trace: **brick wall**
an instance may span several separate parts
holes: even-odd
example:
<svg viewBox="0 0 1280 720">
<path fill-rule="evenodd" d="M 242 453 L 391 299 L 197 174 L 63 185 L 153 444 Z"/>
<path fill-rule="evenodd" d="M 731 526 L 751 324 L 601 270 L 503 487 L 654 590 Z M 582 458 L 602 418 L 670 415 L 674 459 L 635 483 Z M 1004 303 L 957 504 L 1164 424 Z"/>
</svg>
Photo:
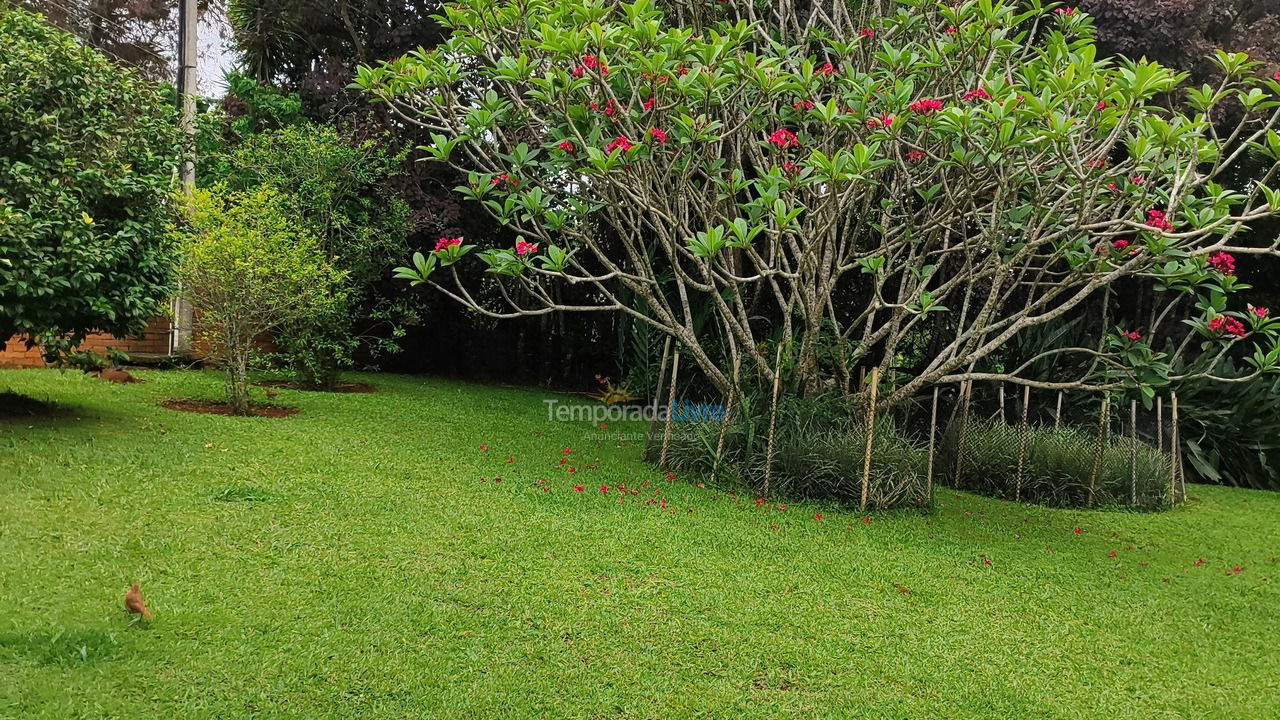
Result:
<svg viewBox="0 0 1280 720">
<path fill-rule="evenodd" d="M 91 350 L 103 354 L 111 347 L 131 355 L 146 356 L 168 356 L 169 350 L 170 321 L 162 317 L 156 317 L 149 322 L 141 335 L 128 338 L 119 338 L 105 334 L 90 334 L 80 346 L 80 350 Z M 28 350 L 22 338 L 14 337 L 9 340 L 5 349 L 0 351 L 0 367 L 44 367 L 45 363 L 38 347 Z"/>
</svg>

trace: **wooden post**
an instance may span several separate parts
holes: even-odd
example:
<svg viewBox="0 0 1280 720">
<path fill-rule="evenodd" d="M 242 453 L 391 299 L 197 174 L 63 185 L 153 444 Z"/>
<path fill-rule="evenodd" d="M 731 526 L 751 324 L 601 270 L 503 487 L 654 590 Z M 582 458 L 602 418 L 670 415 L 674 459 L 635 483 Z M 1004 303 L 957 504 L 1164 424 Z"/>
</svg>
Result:
<svg viewBox="0 0 1280 720">
<path fill-rule="evenodd" d="M 1062 414 L 1063 396 L 1063 391 L 1059 391 L 1057 395 L 1057 400 L 1055 416 L 1055 422 L 1054 429 L 1056 433 L 1059 429 L 1060 431 Z"/>
<path fill-rule="evenodd" d="M 1180 472 L 1180 453 L 1178 431 L 1178 401 L 1176 392 L 1171 392 L 1170 424 L 1171 428 L 1170 445 L 1170 465 L 1171 469 L 1170 508 L 1176 507 L 1178 500 L 1177 488 Z"/>
<path fill-rule="evenodd" d="M 1163 399 L 1161 395 L 1156 398 L 1156 434 L 1158 450 L 1162 453 L 1165 451 L 1165 441 L 1163 431 Z"/>
<path fill-rule="evenodd" d="M 932 505 L 933 499 L 933 475 L 936 440 L 937 410 L 939 395 L 939 388 L 935 386 L 933 393 L 930 428 L 929 435 L 928 460 L 926 484 L 926 498 L 929 504 Z"/>
<path fill-rule="evenodd" d="M 1003 382 L 999 382 L 998 387 L 999 413 L 999 419 L 1002 424 L 1006 423 L 1005 404 L 1005 387 Z"/>
<path fill-rule="evenodd" d="M 659 380 L 654 391 L 654 411 L 652 415 L 648 426 L 647 433 L 646 456 L 652 458 L 650 454 L 652 445 L 654 438 L 654 431 L 657 420 L 659 399 L 661 398 L 661 390 L 666 383 L 666 376 L 672 340 L 669 335 L 664 345 Z"/>
<path fill-rule="evenodd" d="M 961 397 L 961 411 L 960 436 L 957 440 L 955 467 L 953 471 L 953 487 L 961 487 L 962 469 L 969 421 L 971 398 L 972 380 L 966 380 L 961 383 L 960 391 Z"/>
<path fill-rule="evenodd" d="M 869 399 L 867 409 L 866 432 L 866 443 L 865 447 L 860 509 L 866 510 L 868 504 L 870 484 L 870 478 L 875 428 L 875 410 L 878 386 L 878 367 L 873 367 L 871 371 L 871 381 Z"/>
<path fill-rule="evenodd" d="M 1094 463 L 1089 483 L 1088 507 L 1093 507 L 1095 503 L 1096 487 L 1101 468 L 1106 442 L 1106 435 L 1109 417 L 1109 395 L 1104 394 L 1099 419 L 1098 434 L 1096 440 Z"/>
<path fill-rule="evenodd" d="M 660 467 L 665 468 L 667 461 L 668 451 L 673 429 L 673 418 L 680 357 L 677 344 L 674 348 L 672 360 L 672 370 L 670 378 L 669 391 L 667 405 L 667 416 L 664 426 L 664 433 L 659 462 Z"/>
<path fill-rule="evenodd" d="M 726 436 L 732 413 L 735 408 L 735 398 L 740 389 L 739 382 L 739 360 L 735 354 L 732 373 L 733 385 L 725 402 L 724 414 L 721 423 L 712 473 L 712 481 L 715 482 L 718 476 L 718 471 L 724 450 Z"/>
<path fill-rule="evenodd" d="M 1029 432 L 1028 419 L 1030 386 L 1026 385 L 1024 391 L 1021 418 L 1019 429 L 1018 463 L 1016 479 L 1015 500 L 1021 503 L 1021 492 L 1024 480 L 1026 454 L 1029 441 Z"/>
<path fill-rule="evenodd" d="M 1136 414 L 1137 402 L 1135 398 L 1131 403 L 1130 423 L 1131 431 L 1130 435 L 1131 445 L 1130 451 L 1131 467 L 1131 506 L 1137 506 L 1137 475 L 1136 471 L 1137 465 L 1137 456 L 1138 452 L 1137 441 Z"/>
<path fill-rule="evenodd" d="M 768 435 L 764 484 L 762 496 L 768 497 L 769 493 L 773 463 L 777 405 L 781 375 L 780 368 L 782 349 L 782 343 L 779 341 L 775 362 L 775 376 L 772 390 L 771 409 Z"/>
</svg>

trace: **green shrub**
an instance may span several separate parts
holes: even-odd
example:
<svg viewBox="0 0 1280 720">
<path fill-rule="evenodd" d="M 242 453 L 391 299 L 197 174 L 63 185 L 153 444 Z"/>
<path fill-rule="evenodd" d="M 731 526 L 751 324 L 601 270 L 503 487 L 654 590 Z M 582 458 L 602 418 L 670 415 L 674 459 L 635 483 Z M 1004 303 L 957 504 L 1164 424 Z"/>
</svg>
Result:
<svg viewBox="0 0 1280 720">
<path fill-rule="evenodd" d="M 178 149 L 174 111 L 164 92 L 29 13 L 0 7 L 0 349 L 13 334 L 41 343 L 49 356 L 64 355 L 90 332 L 101 331 L 121 336 L 140 333 L 148 319 L 163 311 L 171 286 L 172 266 L 166 231 Z"/>
<path fill-rule="evenodd" d="M 189 226 L 178 233 L 181 249 L 180 278 L 199 312 L 197 326 L 210 358 L 226 369 L 228 400 L 238 413 L 248 411 L 250 397 L 247 374 L 259 342 L 271 331 L 312 316 L 325 316 L 346 303 L 344 285 L 347 277 L 326 260 L 317 238 L 296 223 L 291 202 L 273 189 L 263 188 L 247 193 L 196 191 L 187 204 Z"/>
<path fill-rule="evenodd" d="M 1098 456 L 1095 432 L 1073 427 L 1057 429 L 1034 426 L 1028 427 L 1024 438 L 1018 427 L 997 421 L 970 421 L 965 429 L 963 423 L 956 423 L 943 444 L 940 458 L 942 473 L 957 488 L 997 497 L 1060 507 L 1131 506 L 1151 510 L 1169 507 L 1170 465 L 1166 455 L 1150 445 L 1125 438 L 1113 438 Z"/>
<path fill-rule="evenodd" d="M 388 152 L 373 141 L 356 142 L 343 137 L 334 128 L 300 122 L 250 135 L 220 156 L 212 173 L 229 191 L 248 192 L 264 187 L 275 188 L 290 205 L 295 218 L 316 239 L 324 256 L 347 277 L 340 297 L 335 297 L 326 313 L 313 312 L 282 325 L 275 334 L 283 363 L 303 385 L 319 388 L 333 387 L 342 370 L 353 365 L 353 355 L 364 339 L 372 340 L 375 347 L 388 347 L 399 326 L 411 317 L 406 299 L 388 299 L 377 294 L 378 282 L 388 277 L 392 261 L 405 253 L 409 206 L 384 186 L 399 170 L 403 157 Z M 378 336 L 362 337 L 361 329 L 369 324 L 392 328 Z"/>
<path fill-rule="evenodd" d="M 865 423 L 854 420 L 862 413 L 838 400 L 802 398 L 792 396 L 780 401 L 774 436 L 773 464 L 767 491 L 787 497 L 835 500 L 850 505 L 860 505 L 866 445 Z M 727 422 L 676 422 L 668 452 L 668 467 L 705 476 L 715 473 L 759 493 L 765 492 L 769 425 L 768 402 L 750 401 Z M 927 481 L 927 451 L 913 442 L 890 417 L 879 418 L 873 440 L 868 505 L 877 508 L 929 504 Z M 724 432 L 724 452 L 717 467 L 716 458 L 722 428 Z M 661 442 L 661 435 L 652 442 L 648 456 L 655 458 Z"/>
</svg>

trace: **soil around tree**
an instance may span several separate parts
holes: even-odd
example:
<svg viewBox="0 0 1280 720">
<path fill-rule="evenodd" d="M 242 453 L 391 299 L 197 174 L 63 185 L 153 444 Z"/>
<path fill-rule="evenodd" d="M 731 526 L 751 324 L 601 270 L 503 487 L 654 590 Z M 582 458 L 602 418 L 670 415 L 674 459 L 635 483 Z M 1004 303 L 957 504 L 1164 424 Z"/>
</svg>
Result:
<svg viewBox="0 0 1280 720">
<path fill-rule="evenodd" d="M 314 388 L 289 380 L 266 380 L 254 383 L 257 386 L 267 388 L 276 388 L 310 392 L 349 393 L 373 393 L 377 391 L 376 387 L 368 383 L 356 382 L 340 382 L 331 388 Z"/>
<path fill-rule="evenodd" d="M 279 418 L 292 416 L 298 413 L 298 408 L 254 404 L 249 406 L 247 413 L 237 413 L 227 402 L 190 399 L 171 399 L 160 402 L 161 406 L 171 410 L 219 415 L 235 416 Z"/>
</svg>

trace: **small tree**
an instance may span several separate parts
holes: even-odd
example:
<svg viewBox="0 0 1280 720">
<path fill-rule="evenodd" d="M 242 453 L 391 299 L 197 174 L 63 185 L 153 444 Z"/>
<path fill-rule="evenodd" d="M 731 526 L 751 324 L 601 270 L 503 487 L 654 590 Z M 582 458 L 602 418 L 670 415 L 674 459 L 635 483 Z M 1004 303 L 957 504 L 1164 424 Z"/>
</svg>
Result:
<svg viewBox="0 0 1280 720">
<path fill-rule="evenodd" d="M 397 173 L 403 158 L 384 150 L 377 142 L 348 140 L 330 127 L 303 122 L 251 135 L 219 157 L 214 173 L 229 190 L 248 191 L 261 187 L 275 187 L 292 206 L 295 216 L 318 241 L 325 256 L 347 275 L 340 302 L 333 302 L 328 313 L 309 313 L 282 326 L 276 338 L 283 356 L 299 380 L 308 386 L 323 388 L 334 386 L 341 370 L 348 367 L 362 339 L 378 344 L 397 331 L 398 322 L 410 314 L 404 299 L 382 297 L 377 289 L 393 259 L 406 253 L 408 206 L 403 200 L 385 192 L 387 180 Z M 381 336 L 362 331 L 369 326 L 384 323 L 392 329 Z"/>
<path fill-rule="evenodd" d="M 188 226 L 178 234 L 181 250 L 179 274 L 199 314 L 197 322 L 201 339 L 207 344 L 209 356 L 225 369 L 228 400 L 238 414 L 247 412 L 251 404 L 247 374 L 256 351 L 269 332 L 308 316 L 326 316 L 345 302 L 345 274 L 329 265 L 314 234 L 299 228 L 290 201 L 272 188 L 262 188 L 244 193 L 197 191 L 186 205 Z"/>
<path fill-rule="evenodd" d="M 988 378 L 1052 387 L 1143 388 L 1210 373 L 1216 359 L 1243 341 L 1251 345 L 1251 377 L 1280 368 L 1274 321 L 1265 310 L 1235 306 L 1235 255 L 1275 254 L 1276 244 L 1252 245 L 1242 234 L 1247 224 L 1280 211 L 1280 193 L 1271 187 L 1280 159 L 1280 87 L 1244 55 L 1218 53 L 1222 83 L 1186 91 L 1192 115 L 1170 109 L 1162 99 L 1178 90 L 1182 76 L 1152 62 L 1098 60 L 1089 16 L 1066 6 L 1032 0 L 764 3 L 741 0 L 698 4 L 577 0 L 464 0 L 446 6 L 444 21 L 453 34 L 441 47 L 358 71 L 357 83 L 434 135 L 433 156 L 471 172 L 462 193 L 528 236 L 511 248 L 487 248 L 476 254 L 508 288 L 502 308 L 478 303 L 451 267 L 476 247 L 454 237 L 400 272 L 494 318 L 577 310 L 625 312 L 671 336 L 716 386 L 728 393 L 738 362 L 770 381 L 776 372 L 765 342 L 783 342 L 798 386 L 811 394 L 835 385 L 848 392 L 854 367 L 876 367 L 892 386 L 880 395 L 882 407 L 900 403 L 931 384 Z M 1023 368 L 981 365 L 1019 336 L 1067 318 L 1120 282 L 1140 282 L 1165 291 L 1148 328 L 1107 329 L 1097 343 L 1047 351 L 1083 356 L 1085 372 L 1053 382 L 1032 381 Z M 1250 153 L 1266 162 L 1261 181 L 1236 191 L 1224 186 L 1230 168 Z M 566 282 L 593 286 L 596 303 L 558 303 L 554 285 Z M 1238 127 L 1219 135 L 1205 117 L 1227 103 L 1241 110 Z M 919 365 L 899 373 L 899 359 L 908 344 L 929 347 Z"/>
<path fill-rule="evenodd" d="M 178 151 L 174 112 L 163 91 L 43 22 L 40 16 L 0 7 L 0 189 L 0 349 L 12 335 L 22 335 L 30 345 L 42 344 L 50 357 L 66 353 L 92 331 L 124 336 L 141 332 L 148 319 L 163 311 L 171 280 L 171 259 L 165 231 Z"/>
</svg>

